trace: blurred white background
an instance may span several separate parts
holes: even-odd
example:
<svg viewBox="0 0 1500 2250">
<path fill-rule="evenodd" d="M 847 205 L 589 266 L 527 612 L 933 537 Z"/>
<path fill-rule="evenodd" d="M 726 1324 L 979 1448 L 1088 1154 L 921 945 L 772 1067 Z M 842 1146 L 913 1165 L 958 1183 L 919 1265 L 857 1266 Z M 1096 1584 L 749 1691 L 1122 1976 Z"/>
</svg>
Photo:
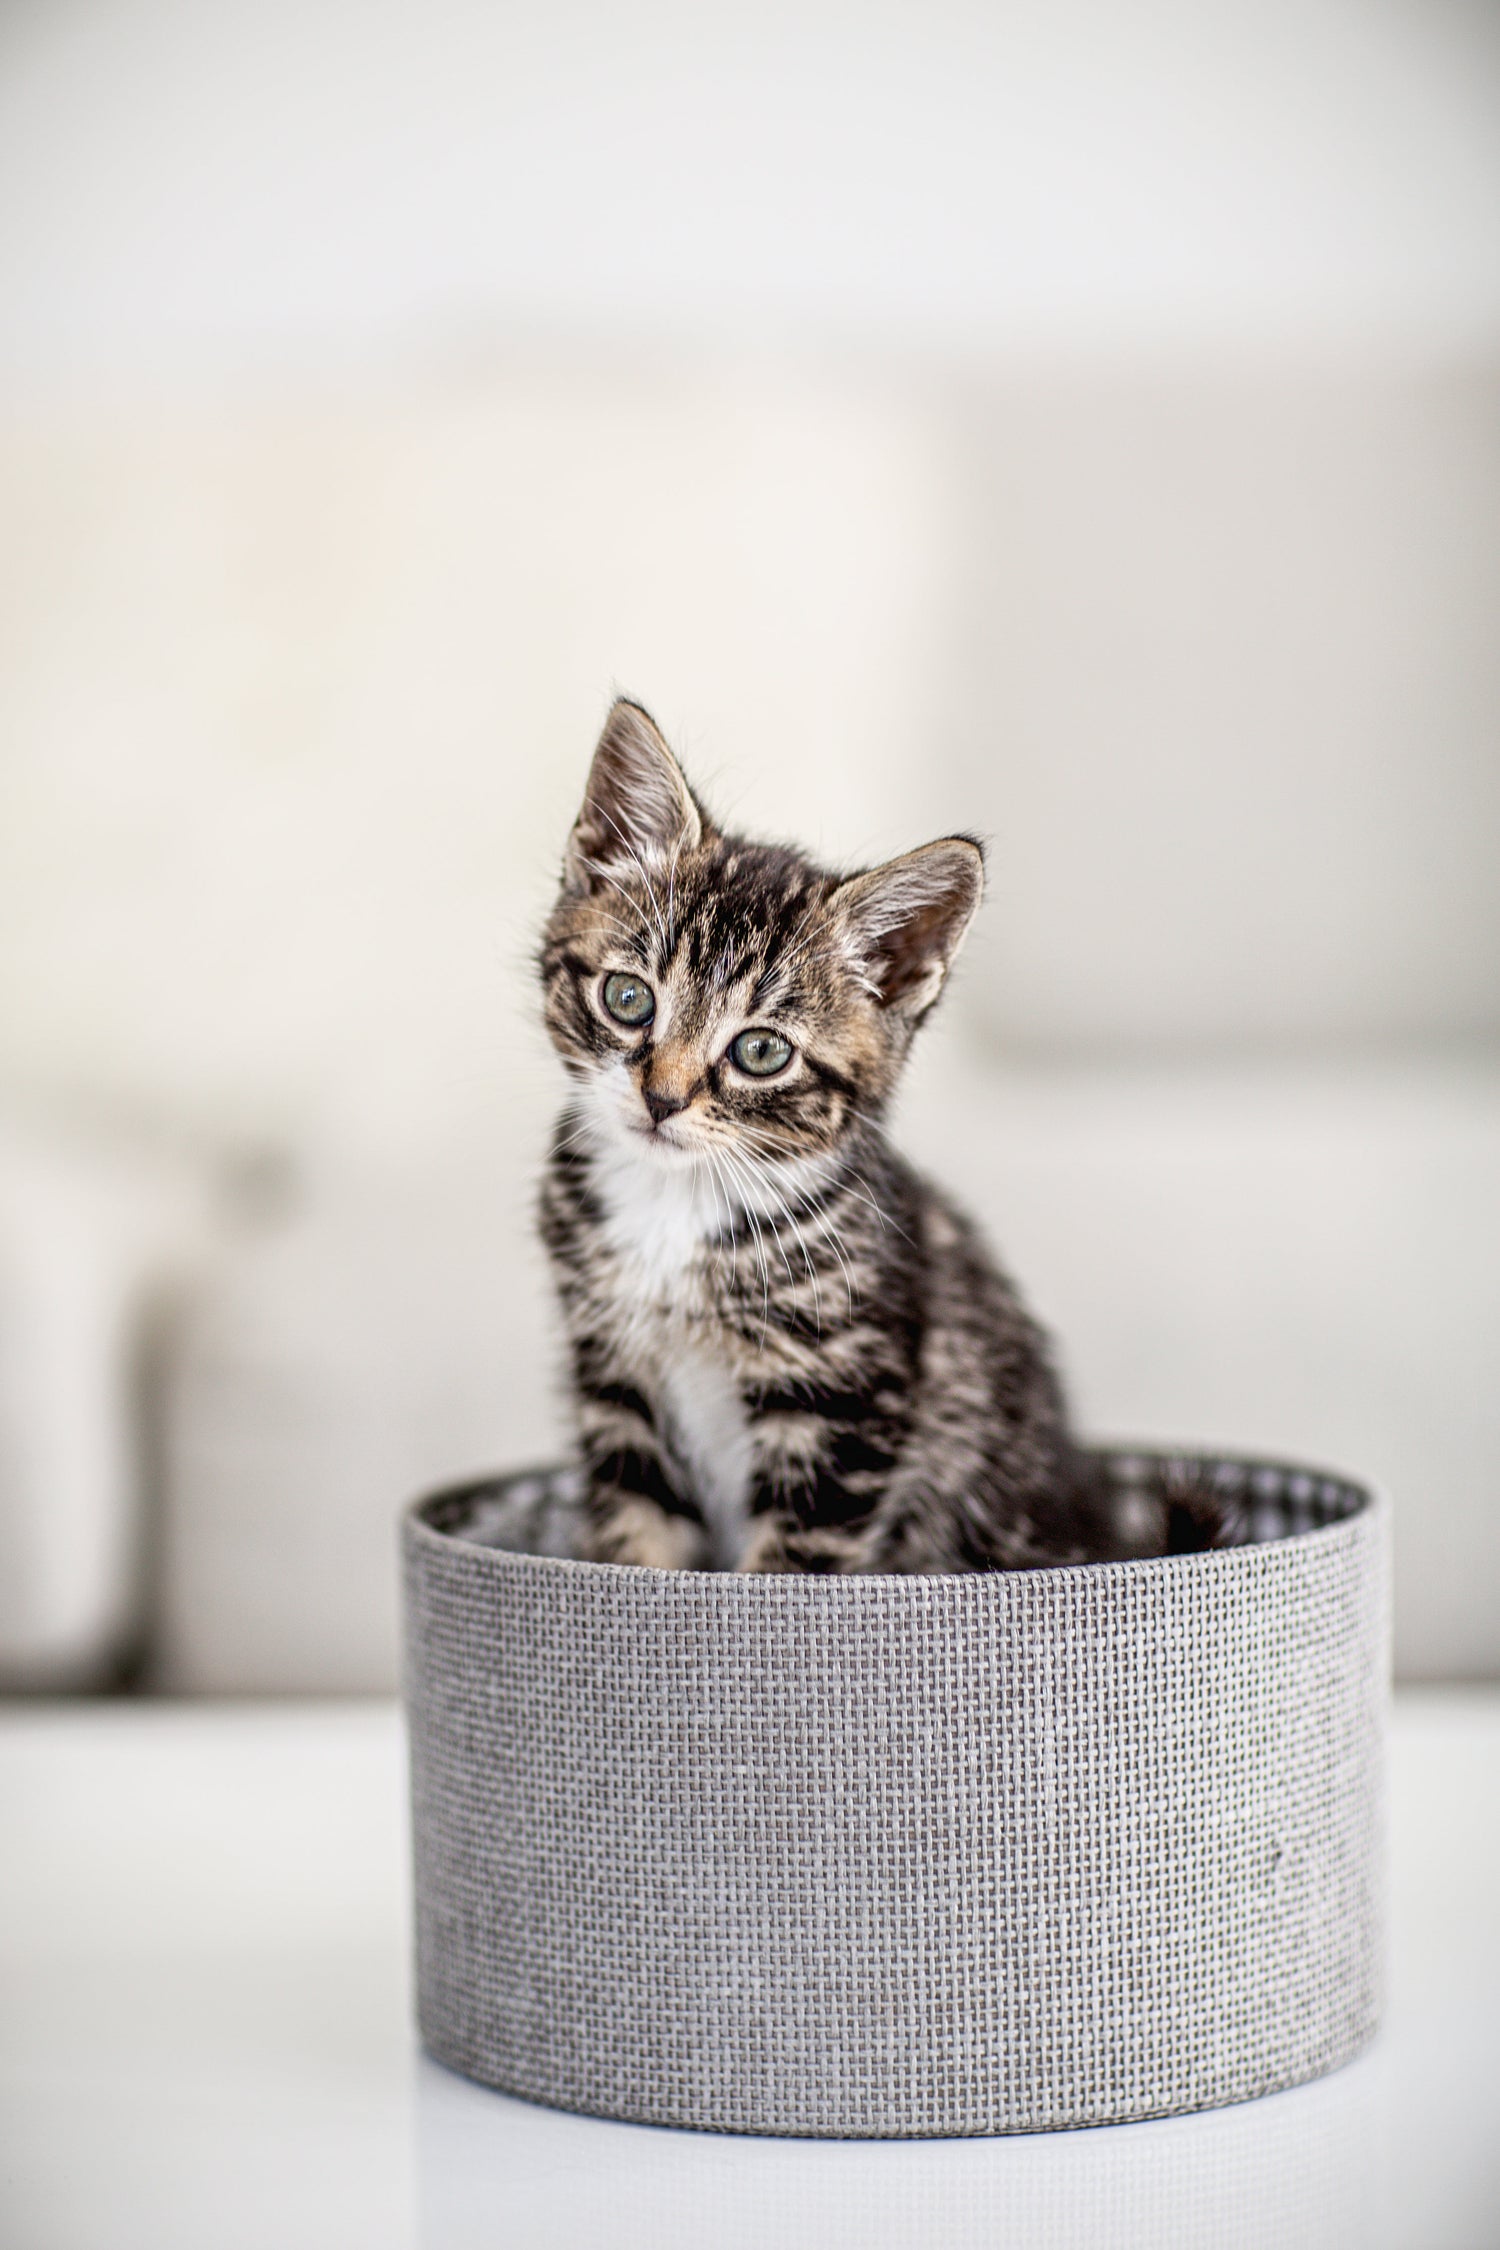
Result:
<svg viewBox="0 0 1500 2250">
<path fill-rule="evenodd" d="M 1500 1675 L 1500 15 L 1479 0 L 1160 0 L 1021 6 L 400 6 L 318 0 L 13 0 L 0 19 L 0 1674 L 15 1684 L 363 1690 L 394 1678 L 394 1510 L 419 1485 L 549 1453 L 559 1444 L 546 1287 L 530 1243 L 530 1195 L 557 1080 L 534 1023 L 527 954 L 611 687 L 650 703 L 717 808 L 854 862 L 966 825 L 994 839 L 988 913 L 905 1103 L 907 1143 L 972 1199 L 1060 1337 L 1085 1419 L 1095 1431 L 1304 1452 L 1384 1481 L 1397 1498 L 1398 1660 L 1409 1676 Z"/>
</svg>

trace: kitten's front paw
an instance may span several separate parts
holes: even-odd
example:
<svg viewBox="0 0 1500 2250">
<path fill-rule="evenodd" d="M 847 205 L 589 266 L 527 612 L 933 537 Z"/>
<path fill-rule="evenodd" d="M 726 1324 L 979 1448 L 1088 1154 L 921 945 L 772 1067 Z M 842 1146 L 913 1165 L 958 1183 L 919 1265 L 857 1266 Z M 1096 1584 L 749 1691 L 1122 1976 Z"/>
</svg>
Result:
<svg viewBox="0 0 1500 2250">
<path fill-rule="evenodd" d="M 736 1572 L 761 1574 L 799 1572 L 804 1567 L 800 1561 L 793 1558 L 786 1545 L 786 1526 L 775 1517 L 763 1517 L 755 1524 L 735 1565 Z"/>
<path fill-rule="evenodd" d="M 772 1516 L 757 1522 L 734 1568 L 741 1573 L 849 1574 L 868 1567 L 860 1538 L 838 1528 L 809 1528 Z"/>
<path fill-rule="evenodd" d="M 702 1529 L 686 1517 L 669 1515 L 653 1501 L 630 1496 L 595 1512 L 589 1521 L 584 1540 L 584 1559 L 675 1570 L 695 1568 L 701 1558 Z"/>
</svg>

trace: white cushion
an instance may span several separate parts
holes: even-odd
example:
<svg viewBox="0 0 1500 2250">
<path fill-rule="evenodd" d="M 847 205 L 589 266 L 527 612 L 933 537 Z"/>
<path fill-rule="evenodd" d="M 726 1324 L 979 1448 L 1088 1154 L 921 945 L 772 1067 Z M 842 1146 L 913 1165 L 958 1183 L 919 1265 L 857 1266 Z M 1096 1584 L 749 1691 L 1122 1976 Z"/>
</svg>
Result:
<svg viewBox="0 0 1500 2250">
<path fill-rule="evenodd" d="M 96 1684 L 130 1653 L 143 1628 L 141 1365 L 154 1303 L 200 1238 L 207 1219 L 206 1178 L 197 1166 L 105 1137 L 64 1133 L 0 1116 L 0 1680 L 38 1689 Z"/>
</svg>

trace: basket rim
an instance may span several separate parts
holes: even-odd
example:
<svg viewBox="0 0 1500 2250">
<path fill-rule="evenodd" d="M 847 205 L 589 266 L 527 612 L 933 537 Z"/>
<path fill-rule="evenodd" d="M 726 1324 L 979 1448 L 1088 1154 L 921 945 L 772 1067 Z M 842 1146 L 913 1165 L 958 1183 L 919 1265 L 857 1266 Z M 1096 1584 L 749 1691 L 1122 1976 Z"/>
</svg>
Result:
<svg viewBox="0 0 1500 2250">
<path fill-rule="evenodd" d="M 1191 1462 L 1214 1468 L 1265 1472 L 1340 1487 L 1353 1503 L 1333 1520 L 1265 1539 L 1178 1554 L 1142 1556 L 1092 1563 L 1059 1564 L 1024 1570 L 914 1573 L 743 1573 L 697 1569 L 676 1570 L 536 1552 L 469 1537 L 431 1521 L 431 1511 L 530 1480 L 557 1477 L 572 1465 L 557 1461 L 492 1472 L 430 1489 L 402 1507 L 400 1525 L 404 1543 L 449 1557 L 484 1558 L 481 1567 L 568 1576 L 604 1584 L 626 1580 L 673 1589 L 734 1586 L 739 1601 L 800 1599 L 791 1588 L 817 1589 L 806 1599 L 857 1601 L 863 1589 L 921 1588 L 929 1590 L 962 1587 L 1010 1585 L 1019 1580 L 1047 1585 L 1099 1583 L 1156 1574 L 1203 1576 L 1246 1567 L 1247 1559 L 1269 1552 L 1305 1554 L 1323 1543 L 1386 1527 L 1390 1505 L 1383 1488 L 1365 1476 L 1281 1455 L 1229 1448 L 1107 1440 L 1086 1445 L 1085 1453 L 1120 1462 L 1158 1467 Z"/>
</svg>

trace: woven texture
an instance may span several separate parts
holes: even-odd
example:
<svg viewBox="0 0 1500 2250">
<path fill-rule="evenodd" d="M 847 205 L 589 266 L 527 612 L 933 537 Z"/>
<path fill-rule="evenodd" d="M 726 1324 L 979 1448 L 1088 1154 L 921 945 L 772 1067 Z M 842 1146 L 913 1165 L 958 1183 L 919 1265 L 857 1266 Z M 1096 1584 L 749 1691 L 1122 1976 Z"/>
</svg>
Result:
<svg viewBox="0 0 1500 2250">
<path fill-rule="evenodd" d="M 1245 1483 L 1253 1543 L 1206 1554 L 1055 1571 L 932 1578 L 737 1577 L 584 1563 L 484 1543 L 502 1536 L 565 1543 L 566 1480 L 539 1476 L 441 1495 L 404 1523 L 420 2030 L 435 2057 L 484 2082 L 566 2108 L 660 2124 L 832 2137 L 997 2133 L 1158 2116 L 1234 2101 L 1317 2075 L 1351 2056 L 1373 2031 L 1378 2006 L 1380 1770 L 1387 1666 L 1382 1512 L 1358 1486 L 1269 1465 L 1221 1464 Z M 1119 1479 L 1149 1484 L 1172 1471 L 1160 1456 L 1116 1459 Z"/>
</svg>

